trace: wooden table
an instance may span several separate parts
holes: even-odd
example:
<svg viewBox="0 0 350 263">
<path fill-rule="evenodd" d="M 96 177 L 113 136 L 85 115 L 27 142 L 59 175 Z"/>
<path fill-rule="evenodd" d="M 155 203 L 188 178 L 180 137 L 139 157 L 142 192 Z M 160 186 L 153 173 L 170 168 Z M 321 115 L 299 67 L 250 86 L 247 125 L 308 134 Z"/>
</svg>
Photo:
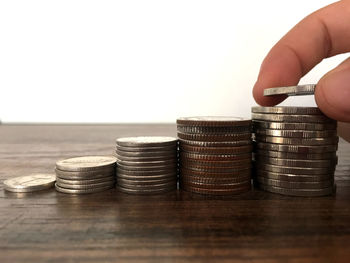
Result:
<svg viewBox="0 0 350 263">
<path fill-rule="evenodd" d="M 161 195 L 149 196 L 137 196 L 120 193 L 113 189 L 103 193 L 81 196 L 67 195 L 50 190 L 29 194 L 16 194 L 3 191 L 2 181 L 7 178 L 39 172 L 52 172 L 56 160 L 68 157 L 93 154 L 111 154 L 114 150 L 115 138 L 122 136 L 147 135 L 176 135 L 175 125 L 140 125 L 58 126 L 0 125 L 0 262 L 124 262 L 241 262 L 350 262 L 350 145 L 342 140 L 339 146 L 339 163 L 336 174 L 337 192 L 335 196 L 316 198 L 295 198 L 254 190 L 248 193 L 231 197 L 210 197 L 179 191 Z"/>
</svg>

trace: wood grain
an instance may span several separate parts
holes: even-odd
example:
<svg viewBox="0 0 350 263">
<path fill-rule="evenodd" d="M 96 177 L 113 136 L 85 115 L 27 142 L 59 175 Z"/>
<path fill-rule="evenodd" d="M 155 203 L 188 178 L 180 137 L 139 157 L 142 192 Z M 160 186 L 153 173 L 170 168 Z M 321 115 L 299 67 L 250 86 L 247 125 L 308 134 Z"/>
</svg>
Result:
<svg viewBox="0 0 350 263">
<path fill-rule="evenodd" d="M 2 181 L 8 178 L 38 172 L 52 172 L 55 162 L 59 159 L 74 156 L 93 154 L 112 154 L 116 137 L 140 135 L 176 135 L 175 125 L 103 125 L 99 126 L 87 125 L 60 126 L 48 125 L 0 125 L 0 262 L 168 262 L 349 262 L 350 255 L 350 145 L 341 139 L 339 153 L 339 163 L 336 174 L 337 192 L 335 196 L 316 198 L 302 198 L 288 197 L 255 190 L 245 194 L 231 197 L 210 197 L 177 191 L 162 195 L 148 196 L 136 196 L 120 193 L 115 190 L 84 196 L 73 196 L 63 194 L 50 190 L 29 194 L 16 194 L 3 191 Z"/>
</svg>

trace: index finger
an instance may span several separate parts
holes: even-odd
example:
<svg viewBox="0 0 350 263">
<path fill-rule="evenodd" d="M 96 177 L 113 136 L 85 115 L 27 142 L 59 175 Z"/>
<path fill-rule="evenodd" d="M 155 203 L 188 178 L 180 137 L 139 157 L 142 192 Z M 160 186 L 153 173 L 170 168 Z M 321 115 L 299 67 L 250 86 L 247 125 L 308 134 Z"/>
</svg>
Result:
<svg viewBox="0 0 350 263">
<path fill-rule="evenodd" d="M 299 23 L 280 40 L 270 51 L 262 63 L 257 81 L 253 89 L 253 95 L 257 103 L 264 106 L 270 106 L 278 104 L 286 98 L 286 96 L 281 96 L 263 97 L 263 89 L 274 87 L 296 85 L 300 79 L 304 75 L 325 58 L 350 51 L 350 0 L 343 0 L 325 7 L 315 12 L 308 16 Z"/>
</svg>

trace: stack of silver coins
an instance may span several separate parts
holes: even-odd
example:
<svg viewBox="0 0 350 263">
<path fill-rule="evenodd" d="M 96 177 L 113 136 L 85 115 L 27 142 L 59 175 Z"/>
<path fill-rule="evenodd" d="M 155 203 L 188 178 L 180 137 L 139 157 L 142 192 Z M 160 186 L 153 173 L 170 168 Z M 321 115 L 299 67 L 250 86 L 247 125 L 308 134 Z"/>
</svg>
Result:
<svg viewBox="0 0 350 263">
<path fill-rule="evenodd" d="M 255 158 L 254 180 L 257 186 L 264 190 L 285 195 L 300 196 L 322 196 L 334 193 L 334 173 L 337 162 L 336 152 L 338 145 L 337 130 L 336 132 L 337 123 L 323 114 L 317 107 L 252 107 L 253 130 L 255 139 L 254 159 Z"/>
<path fill-rule="evenodd" d="M 24 193 L 33 192 L 53 188 L 56 180 L 56 176 L 53 174 L 45 174 L 42 173 L 38 174 L 32 174 L 30 175 L 17 177 L 8 179 L 3 182 L 4 186 L 4 189 L 11 192 Z"/>
<path fill-rule="evenodd" d="M 177 119 L 177 128 L 179 140 L 180 160 L 179 164 L 180 172 L 180 188 L 186 191 L 209 195 L 231 195 L 246 192 L 251 189 L 251 164 L 252 152 L 251 129 L 251 120 L 233 117 L 188 117 Z"/>
<path fill-rule="evenodd" d="M 177 153 L 178 143 L 176 138 L 168 137 L 149 136 L 147 137 L 132 137 L 120 138 L 116 140 L 117 168 L 117 189 L 122 192 L 133 194 L 154 194 L 168 192 L 177 189 L 177 159 L 178 161 Z"/>
<path fill-rule="evenodd" d="M 77 157 L 59 161 L 56 164 L 55 172 L 56 174 L 56 182 L 55 186 L 56 190 L 63 193 L 78 194 L 84 194 L 100 192 L 113 188 L 115 184 L 115 178 L 116 158 L 112 156 L 86 156 L 82 157 Z"/>
</svg>

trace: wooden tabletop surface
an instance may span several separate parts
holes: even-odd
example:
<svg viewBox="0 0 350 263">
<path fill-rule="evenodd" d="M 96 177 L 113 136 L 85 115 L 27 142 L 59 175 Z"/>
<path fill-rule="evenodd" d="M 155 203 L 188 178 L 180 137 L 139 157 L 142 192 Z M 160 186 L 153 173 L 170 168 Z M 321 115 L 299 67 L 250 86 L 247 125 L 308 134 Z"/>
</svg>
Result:
<svg viewBox="0 0 350 263">
<path fill-rule="evenodd" d="M 350 145 L 341 139 L 338 152 L 339 160 L 336 173 L 337 192 L 335 196 L 316 198 L 297 198 L 268 193 L 255 189 L 248 193 L 230 197 L 210 197 L 179 191 L 153 196 L 137 196 L 120 193 L 113 189 L 102 193 L 79 196 L 68 195 L 57 192 L 53 189 L 30 194 L 17 194 L 4 191 L 2 182 L 8 178 L 40 172 L 52 172 L 56 161 L 63 158 L 84 155 L 113 154 L 116 137 L 140 135 L 176 135 L 176 125 L 46 125 L 0 125 L 0 262 L 136 262 L 350 262 Z"/>
</svg>

